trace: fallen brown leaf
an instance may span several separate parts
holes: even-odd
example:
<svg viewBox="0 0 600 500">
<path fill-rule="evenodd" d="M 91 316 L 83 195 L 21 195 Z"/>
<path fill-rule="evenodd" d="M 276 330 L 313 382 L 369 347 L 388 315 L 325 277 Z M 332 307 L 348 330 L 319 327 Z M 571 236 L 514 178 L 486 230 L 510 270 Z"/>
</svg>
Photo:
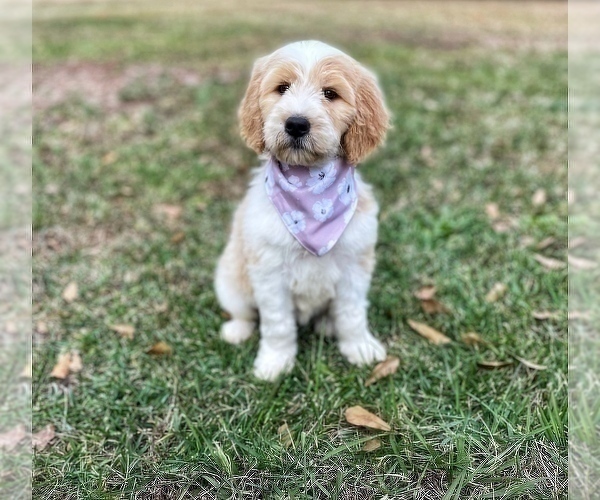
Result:
<svg viewBox="0 0 600 500">
<path fill-rule="evenodd" d="M 62 297 L 67 303 L 71 303 L 78 298 L 78 287 L 77 283 L 73 282 L 70 282 L 65 288 L 62 293 Z"/>
<path fill-rule="evenodd" d="M 430 300 L 421 300 L 421 306 L 424 312 L 428 314 L 442 314 L 450 312 L 450 309 L 440 302 L 435 299 Z"/>
<path fill-rule="evenodd" d="M 377 364 L 374 368 L 372 372 L 370 377 L 365 381 L 366 388 L 382 378 L 386 377 L 395 373 L 399 366 L 400 361 L 398 357 L 392 356 L 388 356 L 385 360 Z"/>
<path fill-rule="evenodd" d="M 564 268 L 567 264 L 565 262 L 552 258 L 546 257 L 540 254 L 535 253 L 534 256 L 535 260 L 537 261 L 546 268 L 551 270 L 555 270 Z"/>
<path fill-rule="evenodd" d="M 32 435 L 32 445 L 34 449 L 41 450 L 45 449 L 48 445 L 55 437 L 55 427 L 51 424 L 47 424 L 43 429 Z"/>
<path fill-rule="evenodd" d="M 36 330 L 40 335 L 44 335 L 48 334 L 49 330 L 47 325 L 46 323 L 42 321 L 38 321 L 36 325 Z"/>
<path fill-rule="evenodd" d="M 556 319 L 560 316 L 558 312 L 544 311 L 534 311 L 533 310 L 532 315 L 535 319 L 541 320 Z"/>
<path fill-rule="evenodd" d="M 3 450 L 9 451 L 13 450 L 27 435 L 26 428 L 24 424 L 19 424 L 4 433 L 0 433 L 0 449 L 5 449 Z"/>
<path fill-rule="evenodd" d="M 501 220 L 493 221 L 492 225 L 492 229 L 497 233 L 501 234 L 509 232 L 514 225 L 515 225 L 513 221 L 509 219 L 505 219 Z"/>
<path fill-rule="evenodd" d="M 376 450 L 380 448 L 382 444 L 380 440 L 376 438 L 372 439 L 365 442 L 362 448 L 362 451 L 367 452 L 371 452 Z"/>
<path fill-rule="evenodd" d="M 568 314 L 568 319 L 569 321 L 574 320 L 588 320 L 592 317 L 591 316 L 589 311 L 569 311 Z"/>
<path fill-rule="evenodd" d="M 30 359 L 25 366 L 20 374 L 21 379 L 22 378 L 26 378 L 31 379 L 32 377 L 32 363 Z"/>
<path fill-rule="evenodd" d="M 537 364 L 529 361 L 523 358 L 516 356 L 513 357 L 525 366 L 531 369 L 542 371 L 542 370 L 546 370 L 548 368 L 546 366 Z"/>
<path fill-rule="evenodd" d="M 437 345 L 443 345 L 451 342 L 451 339 L 446 336 L 437 330 L 425 324 L 414 321 L 409 319 L 408 322 L 411 328 L 434 344 Z"/>
<path fill-rule="evenodd" d="M 157 355 L 167 355 L 172 353 L 172 349 L 168 344 L 163 341 L 160 341 L 156 343 L 147 351 L 148 354 Z"/>
<path fill-rule="evenodd" d="M 554 244 L 557 240 L 553 237 L 548 237 L 538 242 L 535 248 L 538 250 L 543 250 Z"/>
<path fill-rule="evenodd" d="M 436 287 L 431 285 L 430 285 L 420 288 L 414 295 L 415 297 L 420 300 L 430 300 L 434 299 L 436 292 Z"/>
<path fill-rule="evenodd" d="M 81 358 L 78 352 L 74 351 L 71 352 L 71 357 L 70 359 L 68 368 L 71 373 L 76 373 L 82 370 L 83 366 Z"/>
<path fill-rule="evenodd" d="M 485 210 L 487 217 L 493 221 L 499 218 L 500 216 L 500 212 L 499 207 L 497 203 L 489 203 L 485 205 Z"/>
<path fill-rule="evenodd" d="M 504 296 L 508 289 L 507 285 L 503 283 L 498 282 L 493 285 L 490 291 L 486 294 L 485 299 L 487 303 L 493 303 L 497 301 Z"/>
<path fill-rule="evenodd" d="M 506 367 L 511 365 L 514 363 L 511 361 L 500 361 L 492 360 L 486 361 L 482 360 L 477 362 L 477 365 L 482 368 L 487 369 L 496 369 Z"/>
<path fill-rule="evenodd" d="M 539 207 L 545 204 L 547 199 L 546 191 L 545 190 L 540 188 L 541 189 L 536 190 L 532 197 L 532 205 L 538 207 Z"/>
<path fill-rule="evenodd" d="M 83 367 L 82 361 L 79 353 L 75 351 L 64 353 L 59 355 L 58 360 L 50 375 L 55 378 L 66 379 L 70 373 L 78 373 Z"/>
<path fill-rule="evenodd" d="M 594 269 L 598 267 L 598 263 L 587 259 L 571 256 L 573 255 L 568 255 L 567 260 L 568 258 L 568 264 L 573 268 L 579 270 L 587 270 Z"/>
<path fill-rule="evenodd" d="M 281 443 L 286 449 L 290 447 L 293 443 L 293 440 L 288 426 L 287 423 L 283 423 L 278 429 L 278 435 Z"/>
<path fill-rule="evenodd" d="M 359 406 L 354 406 L 349 408 L 345 412 L 345 417 L 348 423 L 359 426 L 386 431 L 390 431 L 391 427 L 384 421 L 372 413 Z"/>
<path fill-rule="evenodd" d="M 187 235 L 183 232 L 177 232 L 172 236 L 170 241 L 171 241 L 172 244 L 177 244 L 182 243 L 186 236 Z"/>
<path fill-rule="evenodd" d="M 107 165 L 114 163 L 117 159 L 118 158 L 118 154 L 114 151 L 110 151 L 105 154 L 102 158 L 102 164 L 106 166 Z"/>
<path fill-rule="evenodd" d="M 471 346 L 478 345 L 483 345 L 486 343 L 483 339 L 478 333 L 474 332 L 470 332 L 466 333 L 461 336 L 461 340 L 466 344 Z"/>
<path fill-rule="evenodd" d="M 109 328 L 117 333 L 121 336 L 130 340 L 134 339 L 135 327 L 127 324 L 116 324 L 114 325 L 110 325 Z"/>
<path fill-rule="evenodd" d="M 587 243 L 587 238 L 580 236 L 569 240 L 568 244 L 568 248 L 570 249 L 574 249 L 579 247 Z"/>
<path fill-rule="evenodd" d="M 169 222 L 173 222 L 181 216 L 182 212 L 182 207 L 177 205 L 167 204 L 160 203 L 155 205 L 153 210 L 155 214 L 165 217 Z"/>
<path fill-rule="evenodd" d="M 524 248 L 532 246 L 535 242 L 535 238 L 534 238 L 530 236 L 522 236 L 519 241 L 520 247 Z"/>
<path fill-rule="evenodd" d="M 65 379 L 68 377 L 70 370 L 71 357 L 71 353 L 64 353 L 59 355 L 58 360 L 53 369 L 50 375 L 55 378 L 61 379 Z"/>
</svg>

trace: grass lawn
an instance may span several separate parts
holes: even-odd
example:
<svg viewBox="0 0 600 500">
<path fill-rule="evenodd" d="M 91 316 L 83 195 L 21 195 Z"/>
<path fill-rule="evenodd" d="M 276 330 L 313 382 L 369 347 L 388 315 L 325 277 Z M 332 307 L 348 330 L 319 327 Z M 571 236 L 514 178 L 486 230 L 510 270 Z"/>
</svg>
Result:
<svg viewBox="0 0 600 500">
<path fill-rule="evenodd" d="M 254 3 L 209 1 L 200 3 L 118 2 L 37 2 L 34 29 L 34 312 L 33 431 L 53 423 L 58 438 L 34 455 L 34 498 L 307 498 L 566 498 L 567 456 L 567 269 L 546 269 L 534 255 L 567 261 L 567 179 L 565 6 L 560 3 L 348 2 Z M 339 46 L 376 71 L 395 119 L 386 146 L 361 166 L 362 176 L 373 185 L 381 207 L 378 262 L 370 295 L 371 328 L 401 362 L 397 373 L 365 388 L 370 369 L 351 366 L 343 360 L 334 343 L 307 330 L 301 331 L 298 361 L 292 373 L 272 385 L 252 379 L 258 337 L 237 348 L 221 342 L 217 333 L 223 318 L 211 286 L 215 262 L 225 243 L 232 211 L 241 197 L 256 156 L 244 146 L 237 131 L 236 113 L 253 59 L 291 40 L 314 37 Z M 390 423 L 392 432 L 376 432 L 351 426 L 344 419 L 345 408 L 360 404 Z M 60 353 L 79 351 L 84 368 L 63 381 L 49 376 Z M 437 298 L 451 310 L 447 314 L 427 315 L 414 295 L 424 284 L 437 286 Z M 433 346 L 409 328 L 408 319 L 434 326 L 453 340 L 447 347 Z M 156 357 L 146 351 L 159 340 L 168 343 L 173 353 Z M 496 282 L 506 284 L 506 293 L 493 303 L 484 299 Z M 487 343 L 472 347 L 460 339 L 466 332 L 477 332 Z M 69 303 L 62 295 L 69 282 L 78 284 L 78 296 Z M 514 360 L 504 368 L 485 370 L 478 362 Z M 135 327 L 132 339 L 111 330 L 116 323 Z M 373 452 L 362 451 L 365 442 L 377 436 L 382 445 Z M 538 371 L 516 361 L 513 355 L 547 367 Z M 539 311 L 553 312 L 550 319 L 535 319 Z M 290 429 L 286 439 L 278 434 L 283 423 Z"/>
</svg>

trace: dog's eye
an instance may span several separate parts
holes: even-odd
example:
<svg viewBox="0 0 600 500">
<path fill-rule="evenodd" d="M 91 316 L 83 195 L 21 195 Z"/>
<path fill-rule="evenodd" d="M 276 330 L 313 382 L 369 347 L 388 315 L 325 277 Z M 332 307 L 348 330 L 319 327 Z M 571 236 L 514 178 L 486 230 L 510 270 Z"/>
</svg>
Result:
<svg viewBox="0 0 600 500">
<path fill-rule="evenodd" d="M 277 91 L 282 95 L 288 90 L 289 90 L 290 85 L 286 83 L 285 83 L 283 84 L 282 84 L 277 87 Z"/>
<path fill-rule="evenodd" d="M 330 101 L 331 101 L 337 98 L 339 96 L 338 95 L 333 89 L 325 88 L 327 89 L 323 89 L 323 94 L 326 99 Z"/>
</svg>

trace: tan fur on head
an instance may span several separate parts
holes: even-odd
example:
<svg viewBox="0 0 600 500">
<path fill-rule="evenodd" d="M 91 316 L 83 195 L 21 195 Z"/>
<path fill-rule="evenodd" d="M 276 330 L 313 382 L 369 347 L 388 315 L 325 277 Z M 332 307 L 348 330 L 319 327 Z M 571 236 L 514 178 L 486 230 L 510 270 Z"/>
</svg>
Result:
<svg viewBox="0 0 600 500">
<path fill-rule="evenodd" d="M 265 73 L 265 68 L 268 57 L 263 57 L 255 62 L 248 87 L 245 94 L 238 111 L 238 116 L 240 124 L 240 133 L 247 145 L 257 153 L 260 154 L 264 151 L 265 146 L 263 132 L 263 122 L 260 109 L 260 91 L 261 83 Z"/>
<path fill-rule="evenodd" d="M 373 75 L 363 68 L 357 65 L 357 79 L 355 83 L 355 100 L 356 114 L 352 123 L 342 138 L 342 148 L 349 163 L 357 165 L 383 142 L 386 132 L 389 127 L 389 115 L 385 107 L 382 94 Z"/>
<path fill-rule="evenodd" d="M 260 59 L 254 65 L 249 84 L 239 110 L 240 132 L 248 146 L 259 154 L 266 152 L 287 163 L 313 165 L 336 156 L 345 156 L 350 163 L 357 164 L 372 152 L 383 140 L 389 124 L 389 116 L 374 76 L 350 57 L 334 48 L 322 45 L 309 47 L 308 50 L 298 51 L 291 45 Z M 301 116 L 310 122 L 310 133 L 304 138 L 302 147 L 295 147 L 285 131 L 286 120 L 292 116 Z M 337 95 L 333 101 L 324 97 L 325 89 L 333 89 Z M 287 89 L 283 94 L 277 90 L 284 83 Z"/>
</svg>

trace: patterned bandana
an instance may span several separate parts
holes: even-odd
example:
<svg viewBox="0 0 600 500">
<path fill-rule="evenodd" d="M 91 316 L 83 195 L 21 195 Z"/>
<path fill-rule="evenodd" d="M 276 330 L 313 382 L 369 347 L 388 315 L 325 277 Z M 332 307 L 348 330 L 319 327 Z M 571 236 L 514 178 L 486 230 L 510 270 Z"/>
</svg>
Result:
<svg viewBox="0 0 600 500">
<path fill-rule="evenodd" d="M 267 194 L 271 200 L 288 230 L 304 248 L 314 255 L 321 256 L 327 253 L 337 242 L 353 216 L 358 200 L 354 176 L 355 167 L 338 158 L 321 167 L 308 167 L 300 165 L 288 165 L 272 158 L 268 162 L 266 168 L 265 186 Z"/>
</svg>

